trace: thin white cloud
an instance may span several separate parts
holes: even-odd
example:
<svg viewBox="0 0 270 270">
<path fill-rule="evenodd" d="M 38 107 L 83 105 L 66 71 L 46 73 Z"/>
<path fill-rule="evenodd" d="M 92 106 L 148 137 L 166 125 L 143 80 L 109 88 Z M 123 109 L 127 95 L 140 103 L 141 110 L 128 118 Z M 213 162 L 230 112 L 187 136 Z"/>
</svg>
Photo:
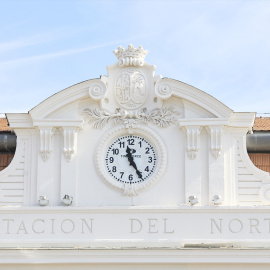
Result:
<svg viewBox="0 0 270 270">
<path fill-rule="evenodd" d="M 4 61 L 0 62 L 0 68 L 11 68 L 15 66 L 24 65 L 29 63 L 32 62 L 40 60 L 47 60 L 47 59 L 59 57 L 68 55 L 77 54 L 101 48 L 106 47 L 117 44 L 118 45 L 122 43 L 127 43 L 137 39 L 142 38 L 137 36 L 138 37 L 134 37 L 123 40 L 119 40 L 101 44 L 94 45 L 76 49 L 71 49 L 57 52 L 53 53 L 37 55 L 34 56 L 21 58 L 12 60 Z"/>
<path fill-rule="evenodd" d="M 73 36 L 81 32 L 87 32 L 93 28 L 97 26 L 98 25 L 95 25 L 91 27 L 84 27 L 75 29 L 74 27 L 73 29 L 67 28 L 55 29 L 51 31 L 30 36 L 16 39 L 14 40 L 0 43 L 0 55 L 5 52 L 23 48 L 50 42 L 58 40 L 64 37 L 68 37 Z"/>
<path fill-rule="evenodd" d="M 22 48 L 34 45 L 36 45 L 48 42 L 52 40 L 56 37 L 55 33 L 47 33 L 45 34 L 40 34 L 15 40 L 3 43 L 0 44 L 0 53 L 4 53 L 4 52 Z"/>
</svg>

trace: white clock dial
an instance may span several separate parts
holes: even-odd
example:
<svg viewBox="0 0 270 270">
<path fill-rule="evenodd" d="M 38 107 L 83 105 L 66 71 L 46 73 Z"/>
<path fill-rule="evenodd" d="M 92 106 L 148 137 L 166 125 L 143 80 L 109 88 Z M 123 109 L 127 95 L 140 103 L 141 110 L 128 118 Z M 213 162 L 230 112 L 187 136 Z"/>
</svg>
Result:
<svg viewBox="0 0 270 270">
<path fill-rule="evenodd" d="M 123 195 L 130 196 L 134 196 L 138 195 L 140 191 L 149 187 L 158 181 L 162 176 L 166 168 L 167 160 L 167 155 L 166 148 L 162 140 L 157 133 L 147 127 L 140 125 L 138 125 L 132 129 L 132 133 L 124 126 L 118 126 L 106 133 L 106 134 L 101 140 L 96 153 L 96 162 L 97 168 L 102 178 L 107 184 L 123 193 Z"/>
<path fill-rule="evenodd" d="M 118 137 L 110 143 L 106 151 L 105 160 L 105 166 L 107 171 L 112 178 L 116 181 L 121 182 L 127 184 L 140 183 L 145 181 L 154 174 L 158 161 L 156 151 L 154 146 L 145 138 L 141 136 L 137 135 L 124 135 Z"/>
</svg>

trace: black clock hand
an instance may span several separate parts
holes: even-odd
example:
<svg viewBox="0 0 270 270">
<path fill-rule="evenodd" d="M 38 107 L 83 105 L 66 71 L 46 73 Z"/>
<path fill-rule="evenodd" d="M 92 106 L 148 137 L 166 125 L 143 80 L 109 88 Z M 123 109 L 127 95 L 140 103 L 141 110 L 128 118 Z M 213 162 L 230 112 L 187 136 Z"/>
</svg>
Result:
<svg viewBox="0 0 270 270">
<path fill-rule="evenodd" d="M 134 159 L 131 153 L 131 149 L 127 146 L 126 151 L 128 159 L 129 162 L 131 166 L 133 166 L 136 171 L 136 172 L 138 176 L 138 177 L 142 179 L 142 175 L 140 171 L 138 170 L 135 161 L 134 163 Z"/>
</svg>

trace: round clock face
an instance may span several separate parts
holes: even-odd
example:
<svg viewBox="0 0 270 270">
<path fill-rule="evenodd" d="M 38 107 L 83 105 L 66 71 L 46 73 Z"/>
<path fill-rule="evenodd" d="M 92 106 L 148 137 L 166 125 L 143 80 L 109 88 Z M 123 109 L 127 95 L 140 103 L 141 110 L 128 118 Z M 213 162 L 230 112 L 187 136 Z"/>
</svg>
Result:
<svg viewBox="0 0 270 270">
<path fill-rule="evenodd" d="M 108 146 L 106 150 L 105 159 L 105 166 L 108 173 L 117 181 L 121 183 L 129 184 L 139 183 L 143 182 L 149 178 L 153 175 L 157 166 L 157 153 L 154 145 L 142 136 L 138 135 L 122 135 L 113 140 Z"/>
<path fill-rule="evenodd" d="M 162 140 L 157 133 L 147 127 L 140 125 L 138 125 L 130 130 L 128 130 L 126 126 L 120 126 L 116 127 L 105 134 L 97 148 L 96 157 L 96 163 L 98 171 L 105 183 L 122 192 L 126 196 L 134 196 L 138 195 L 140 191 L 149 187 L 158 181 L 162 176 L 166 168 L 167 160 L 167 155 L 166 148 Z"/>
</svg>

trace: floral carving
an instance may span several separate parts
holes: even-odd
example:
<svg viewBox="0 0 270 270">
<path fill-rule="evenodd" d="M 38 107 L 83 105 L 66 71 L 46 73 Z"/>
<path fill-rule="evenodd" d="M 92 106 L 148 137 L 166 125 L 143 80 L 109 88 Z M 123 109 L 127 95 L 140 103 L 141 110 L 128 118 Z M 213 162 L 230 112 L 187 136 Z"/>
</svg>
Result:
<svg viewBox="0 0 270 270">
<path fill-rule="evenodd" d="M 102 128 L 108 123 L 113 120 L 115 125 L 121 119 L 122 121 L 125 117 L 125 113 L 127 112 L 120 110 L 122 109 L 117 108 L 113 114 L 112 112 L 112 114 L 105 110 L 103 110 L 87 108 L 83 112 L 83 117 L 87 119 L 89 124 L 93 123 L 94 128 Z"/>
<path fill-rule="evenodd" d="M 88 108 L 83 111 L 83 117 L 87 120 L 89 124 L 93 123 L 94 128 L 103 128 L 107 124 L 112 121 L 115 125 L 120 121 L 124 123 L 128 129 L 133 129 L 139 122 L 146 124 L 150 122 L 160 127 L 165 128 L 176 122 L 180 113 L 171 108 L 166 106 L 166 108 L 156 109 L 149 111 L 145 108 L 138 111 L 132 112 L 128 112 L 119 108 L 117 108 L 113 114 L 109 112 L 104 110 L 94 109 Z"/>
<path fill-rule="evenodd" d="M 148 112 L 146 108 L 144 108 L 139 112 L 138 117 L 143 123 L 151 122 L 158 126 L 163 128 L 167 127 L 176 122 L 178 118 L 179 112 L 173 110 L 175 109 L 168 107 L 167 108 L 157 109 L 153 109 L 152 111 Z"/>
</svg>

